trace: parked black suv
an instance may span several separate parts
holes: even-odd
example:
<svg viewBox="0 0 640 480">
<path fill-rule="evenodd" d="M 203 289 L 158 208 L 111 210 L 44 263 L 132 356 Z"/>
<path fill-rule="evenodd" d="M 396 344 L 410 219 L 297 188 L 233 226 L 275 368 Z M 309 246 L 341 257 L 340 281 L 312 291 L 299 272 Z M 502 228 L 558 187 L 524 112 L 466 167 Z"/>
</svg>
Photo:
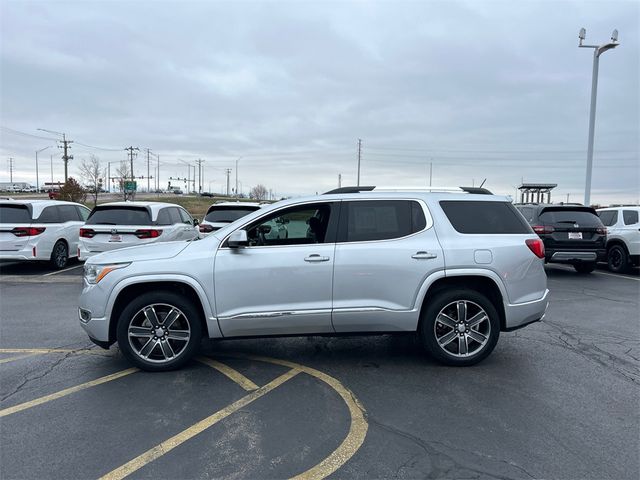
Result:
<svg viewBox="0 0 640 480">
<path fill-rule="evenodd" d="M 606 260 L 606 229 L 594 209 L 580 205 L 527 204 L 515 205 L 543 241 L 545 246 L 545 262 L 572 264 L 578 273 L 590 273 L 595 269 L 597 261 Z"/>
</svg>

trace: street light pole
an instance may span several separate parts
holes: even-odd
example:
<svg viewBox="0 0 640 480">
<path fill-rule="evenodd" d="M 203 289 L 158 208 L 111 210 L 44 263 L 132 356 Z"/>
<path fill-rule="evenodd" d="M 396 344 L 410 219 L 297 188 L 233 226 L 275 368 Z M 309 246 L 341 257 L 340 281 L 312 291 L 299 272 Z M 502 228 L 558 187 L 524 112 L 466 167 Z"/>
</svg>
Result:
<svg viewBox="0 0 640 480">
<path fill-rule="evenodd" d="M 38 158 L 38 154 L 43 151 L 51 147 L 52 146 L 48 146 L 36 151 L 35 150 L 36 168 L 36 186 L 37 192 L 38 194 L 40 190 L 39 187 L 39 175 Z"/>
<path fill-rule="evenodd" d="M 235 196 L 238 197 L 238 163 L 242 156 L 240 157 L 238 157 L 235 162 Z"/>
<path fill-rule="evenodd" d="M 597 91 L 599 64 L 599 56 L 603 53 L 618 46 L 618 31 L 614 30 L 611 37 L 611 41 L 602 45 L 582 45 L 586 35 L 586 31 L 583 27 L 579 33 L 579 48 L 594 48 L 593 60 L 592 81 L 590 109 L 588 141 L 587 162 L 584 201 L 584 205 L 589 206 L 590 202 L 592 176 L 593 154 L 595 120 Z"/>
</svg>

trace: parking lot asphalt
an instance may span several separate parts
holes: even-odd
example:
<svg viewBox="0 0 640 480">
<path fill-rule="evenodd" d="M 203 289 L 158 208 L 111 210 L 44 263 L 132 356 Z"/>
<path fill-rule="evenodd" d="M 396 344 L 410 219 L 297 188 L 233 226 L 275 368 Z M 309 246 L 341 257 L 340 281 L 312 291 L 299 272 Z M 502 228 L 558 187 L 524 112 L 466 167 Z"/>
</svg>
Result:
<svg viewBox="0 0 640 480">
<path fill-rule="evenodd" d="M 0 270 L 0 476 L 4 478 L 246 478 L 370 478 L 633 479 L 640 477 L 640 321 L 639 316 L 640 278 L 636 275 L 619 276 L 600 270 L 590 275 L 578 275 L 569 267 L 547 266 L 551 303 L 545 320 L 513 333 L 503 333 L 492 356 L 472 368 L 442 367 L 426 357 L 413 336 L 363 336 L 204 341 L 200 358 L 181 371 L 151 374 L 131 369 L 114 346 L 109 352 L 92 346 L 78 324 L 76 310 L 81 268 L 45 277 L 51 271 L 33 270 L 33 275 L 21 276 L 19 270 Z"/>
</svg>

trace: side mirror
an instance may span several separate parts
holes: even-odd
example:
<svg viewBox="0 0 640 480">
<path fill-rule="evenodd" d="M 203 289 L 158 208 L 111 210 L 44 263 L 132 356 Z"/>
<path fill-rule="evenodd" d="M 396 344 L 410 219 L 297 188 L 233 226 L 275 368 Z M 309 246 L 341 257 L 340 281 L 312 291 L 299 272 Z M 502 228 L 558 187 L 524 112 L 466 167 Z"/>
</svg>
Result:
<svg viewBox="0 0 640 480">
<path fill-rule="evenodd" d="M 248 242 L 247 233 L 245 230 L 237 230 L 230 235 L 228 239 L 228 246 L 231 248 L 238 248 L 248 246 Z"/>
<path fill-rule="evenodd" d="M 200 224 L 199 220 L 196 218 L 194 218 L 193 221 L 193 226 L 196 227 Z"/>
</svg>

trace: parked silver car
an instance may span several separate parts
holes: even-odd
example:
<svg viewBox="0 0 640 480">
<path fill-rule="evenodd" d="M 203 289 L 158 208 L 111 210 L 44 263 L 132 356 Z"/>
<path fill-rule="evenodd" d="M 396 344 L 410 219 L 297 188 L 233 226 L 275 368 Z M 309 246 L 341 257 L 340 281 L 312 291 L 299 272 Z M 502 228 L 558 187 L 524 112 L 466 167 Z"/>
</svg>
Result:
<svg viewBox="0 0 640 480">
<path fill-rule="evenodd" d="M 541 319 L 546 311 L 548 290 L 544 268 L 544 244 L 506 197 L 464 193 L 373 191 L 354 193 L 332 193 L 308 198 L 284 201 L 258 210 L 196 242 L 173 242 L 105 253 L 91 258 L 85 266 L 84 288 L 79 300 L 80 323 L 94 342 L 106 348 L 117 341 L 124 355 L 134 364 L 146 370 L 164 370 L 181 367 L 196 352 L 202 336 L 217 338 L 256 336 L 398 332 L 417 332 L 431 355 L 447 365 L 473 365 L 486 357 L 494 349 L 501 331 L 514 330 Z M 287 224 L 288 238 L 268 238 L 261 227 L 275 223 Z"/>
</svg>

